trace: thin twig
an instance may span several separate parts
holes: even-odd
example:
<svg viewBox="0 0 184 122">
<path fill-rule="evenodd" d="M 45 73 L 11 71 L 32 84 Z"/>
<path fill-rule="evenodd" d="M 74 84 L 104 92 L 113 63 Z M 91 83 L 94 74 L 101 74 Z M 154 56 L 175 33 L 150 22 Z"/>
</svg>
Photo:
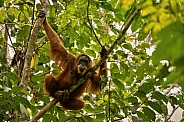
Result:
<svg viewBox="0 0 184 122">
<path fill-rule="evenodd" d="M 93 28 L 93 26 L 89 18 L 89 8 L 90 0 L 88 0 L 87 11 L 87 18 L 90 25 L 92 31 L 96 39 L 101 47 L 103 47 L 103 46 L 100 42 Z"/>
<path fill-rule="evenodd" d="M 34 11 L 35 7 L 35 0 L 34 1 L 34 3 L 32 9 L 33 9 L 32 14 L 31 26 L 29 34 L 28 41 L 30 40 L 31 32 L 33 28 L 34 20 L 34 15 L 35 9 Z"/>
<path fill-rule="evenodd" d="M 111 80 L 113 79 L 109 80 L 109 82 L 108 86 L 109 84 L 108 89 L 108 102 L 109 100 L 108 109 L 109 109 L 108 114 L 108 118 L 109 116 L 108 121 L 111 121 L 111 116 L 110 118 L 111 113 L 110 115 L 110 110 L 111 100 L 110 102 L 111 98 L 111 93 L 110 95 L 111 88 L 110 90 L 111 86 Z"/>
<path fill-rule="evenodd" d="M 35 51 L 36 51 L 43 47 L 48 41 L 47 38 L 42 44 L 35 49 Z"/>
<path fill-rule="evenodd" d="M 34 116 L 30 121 L 31 122 L 35 122 L 39 119 L 49 110 L 51 109 L 49 108 L 52 108 L 58 101 L 58 99 L 54 99 L 48 104 Z"/>
<path fill-rule="evenodd" d="M 140 10 L 136 10 L 130 19 L 125 26 L 120 34 L 114 42 L 110 48 L 107 52 L 107 55 L 105 55 L 101 58 L 97 64 L 93 66 L 94 67 L 83 76 L 78 82 L 76 82 L 78 83 L 73 86 L 72 87 L 69 91 L 72 92 L 74 90 L 83 83 L 90 77 L 94 74 L 94 73 L 105 61 L 113 50 L 117 44 L 122 38 L 126 33 L 126 32 L 137 15 L 139 14 Z"/>
<path fill-rule="evenodd" d="M 8 29 L 6 22 L 5 24 L 5 31 L 7 32 L 9 40 L 10 40 L 11 45 L 14 45 L 13 44 L 13 43 L 10 35 Z M 16 49 L 12 46 L 12 47 L 14 51 L 15 53 L 16 51 Z"/>
<path fill-rule="evenodd" d="M 121 34 L 120 34 L 113 44 L 110 48 L 107 54 L 109 55 L 113 50 L 117 44 L 118 42 L 119 41 L 120 41 L 122 37 L 126 34 L 126 32 L 130 26 L 133 21 L 139 13 L 141 11 L 137 9 L 134 13 L 130 19 L 124 27 Z"/>
<path fill-rule="evenodd" d="M 32 32 L 30 38 L 28 45 L 27 51 L 25 56 L 25 60 L 23 73 L 21 81 L 20 86 L 26 90 L 27 89 L 28 77 L 30 73 L 30 66 L 31 60 L 33 56 L 33 54 L 35 47 L 35 41 L 37 40 L 38 34 L 39 31 L 42 26 L 42 24 L 44 20 L 44 18 L 38 18 L 35 24 Z M 42 9 L 47 12 L 48 10 L 49 4 L 47 0 L 43 0 L 42 3 L 43 1 L 42 5 Z"/>
<path fill-rule="evenodd" d="M 174 113 L 179 107 L 178 105 L 177 107 L 176 107 L 173 109 L 171 114 L 167 116 L 166 115 L 165 122 L 168 122 Z"/>
<path fill-rule="evenodd" d="M 127 21 L 128 23 L 128 20 L 130 17 L 132 13 L 133 9 L 135 6 L 133 6 L 125 19 L 125 20 L 120 30 L 123 30 L 124 24 L 125 26 Z"/>
</svg>

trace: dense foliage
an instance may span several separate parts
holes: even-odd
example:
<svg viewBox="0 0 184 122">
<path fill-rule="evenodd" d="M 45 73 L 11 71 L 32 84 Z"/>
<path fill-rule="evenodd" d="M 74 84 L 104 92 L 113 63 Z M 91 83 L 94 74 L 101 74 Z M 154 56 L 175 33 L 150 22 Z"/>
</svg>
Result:
<svg viewBox="0 0 184 122">
<path fill-rule="evenodd" d="M 107 0 L 50 0 L 50 7 L 47 17 L 49 22 L 53 28 L 61 37 L 66 48 L 72 53 L 76 55 L 80 53 L 85 53 L 89 55 L 93 58 L 95 64 L 99 59 L 100 46 L 93 32 L 94 31 L 101 43 L 109 48 L 115 40 L 120 34 L 122 28 L 129 20 L 136 9 L 141 9 L 140 13 L 134 20 L 126 34 L 118 43 L 114 51 L 108 58 L 108 66 L 109 78 L 102 78 L 104 88 L 100 94 L 92 94 L 88 93 L 83 96 L 86 104 L 85 108 L 79 111 L 65 111 L 57 105 L 50 110 L 39 120 L 44 122 L 55 121 L 79 121 L 94 122 L 127 120 L 134 121 L 171 121 L 172 113 L 169 113 L 167 105 L 171 104 L 172 111 L 173 113 L 179 108 L 184 110 L 184 62 L 184 35 L 184 0 Z M 21 121 L 32 118 L 40 110 L 51 100 L 43 93 L 43 81 L 46 74 L 51 73 L 55 75 L 59 72 L 53 62 L 50 62 L 49 53 L 49 45 L 45 33 L 42 28 L 39 32 L 39 36 L 35 44 L 34 56 L 31 62 L 31 72 L 29 76 L 29 82 L 26 90 L 18 86 L 21 80 L 25 54 L 30 36 L 32 28 L 36 20 L 36 14 L 41 7 L 39 1 L 25 0 L 6 0 L 0 2 L 0 19 L 1 27 L 0 36 L 0 121 Z"/>
</svg>

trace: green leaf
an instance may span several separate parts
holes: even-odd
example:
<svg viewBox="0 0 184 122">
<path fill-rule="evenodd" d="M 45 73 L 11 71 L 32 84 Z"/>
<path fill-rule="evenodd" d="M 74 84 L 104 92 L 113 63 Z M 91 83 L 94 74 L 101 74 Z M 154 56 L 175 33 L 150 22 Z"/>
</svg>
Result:
<svg viewBox="0 0 184 122">
<path fill-rule="evenodd" d="M 138 39 L 140 41 L 144 40 L 148 35 L 148 31 L 146 34 L 144 30 L 144 25 L 139 32 Z"/>
<path fill-rule="evenodd" d="M 14 73 L 13 72 L 9 72 L 7 75 L 8 78 L 13 80 L 16 81 L 20 81 L 20 77 Z"/>
<path fill-rule="evenodd" d="M 150 48 L 150 44 L 146 43 L 140 43 L 142 44 L 136 47 L 138 47 L 143 49 Z"/>
<path fill-rule="evenodd" d="M 162 104 L 161 105 L 163 112 L 163 113 L 166 117 L 168 114 L 168 110 L 166 105 Z"/>
<path fill-rule="evenodd" d="M 132 45 L 129 43 L 127 43 L 122 46 L 126 49 L 127 49 L 131 51 L 132 49 Z"/>
<path fill-rule="evenodd" d="M 180 58 L 174 61 L 173 65 L 176 66 L 177 69 L 181 70 L 182 73 L 184 71 L 183 66 L 184 68 L 184 62 L 183 64 L 184 58 L 184 56 L 181 56 Z"/>
<path fill-rule="evenodd" d="M 23 97 L 17 95 L 17 96 L 14 97 L 14 101 L 15 100 L 18 102 L 23 104 L 24 105 L 29 106 L 27 107 L 31 108 L 31 105 L 28 100 Z"/>
<path fill-rule="evenodd" d="M 146 95 L 144 91 L 138 90 L 134 95 L 140 98 L 146 98 Z"/>
<path fill-rule="evenodd" d="M 49 8 L 49 17 L 53 17 L 57 14 L 55 14 L 56 9 L 52 4 Z"/>
<path fill-rule="evenodd" d="M 116 97 L 119 95 L 115 95 L 111 97 L 116 101 L 116 103 L 122 107 L 126 106 L 125 105 L 123 101 L 120 97 Z"/>
<path fill-rule="evenodd" d="M 96 57 L 96 53 L 92 50 L 88 49 L 84 52 L 87 54 L 93 57 Z"/>
<path fill-rule="evenodd" d="M 142 24 L 142 18 L 140 14 L 138 14 L 140 15 L 136 17 L 135 22 L 134 20 L 131 26 L 132 33 L 133 31 L 134 33 L 137 29 L 141 28 Z"/>
<path fill-rule="evenodd" d="M 178 99 L 178 104 L 183 110 L 184 108 L 184 101 L 182 93 L 181 95 L 178 95 L 179 101 Z"/>
<path fill-rule="evenodd" d="M 32 79 L 33 83 L 34 82 L 42 81 L 43 80 L 45 76 L 43 75 L 40 76 L 39 73 L 38 75 L 34 75 Z M 44 70 L 39 70 L 42 71 Z M 39 67 L 38 69 L 40 69 Z M 42 66 L 42 68 L 43 68 L 43 67 Z"/>
<path fill-rule="evenodd" d="M 137 104 L 138 103 L 138 99 L 135 97 L 129 97 L 127 98 L 128 102 L 129 102 L 133 104 Z"/>
<path fill-rule="evenodd" d="M 114 79 L 125 80 L 126 78 L 126 76 L 124 74 L 120 73 L 112 73 L 112 78 Z"/>
<path fill-rule="evenodd" d="M 86 122 L 93 122 L 94 119 L 89 116 L 86 116 L 82 117 Z"/>
<path fill-rule="evenodd" d="M 19 21 L 23 21 L 25 18 L 24 13 L 22 12 L 20 12 L 19 17 L 18 16 Z"/>
<path fill-rule="evenodd" d="M 179 81 L 179 78 L 183 76 L 183 75 L 178 72 L 172 72 L 174 73 L 170 73 L 169 76 L 168 76 L 166 81 L 161 83 L 162 84 L 162 88 L 166 88 L 169 84 L 174 83 Z"/>
<path fill-rule="evenodd" d="M 176 97 L 172 96 L 169 97 L 171 105 L 173 106 L 178 104 L 178 101 Z"/>
<path fill-rule="evenodd" d="M 20 102 L 20 108 L 21 114 L 26 115 L 28 118 L 29 114 L 27 110 L 24 106 L 24 104 L 23 106 Z"/>
<path fill-rule="evenodd" d="M 161 93 L 157 91 L 153 93 L 151 97 L 153 98 L 151 99 L 156 99 L 160 101 L 161 100 L 163 100 L 165 103 L 166 105 L 168 102 L 168 98 L 167 100 L 166 96 Z"/>
<path fill-rule="evenodd" d="M 149 101 L 147 102 L 150 107 L 156 111 L 161 114 L 163 113 L 162 107 L 160 106 L 161 105 L 156 102 Z"/>
<path fill-rule="evenodd" d="M 90 46 L 91 50 L 93 50 L 97 52 L 101 52 L 99 51 L 101 50 L 100 47 L 95 44 L 91 44 Z"/>
<path fill-rule="evenodd" d="M 21 93 L 22 88 L 18 86 L 16 86 L 12 88 L 12 90 L 13 94 L 17 94 Z"/>
<path fill-rule="evenodd" d="M 126 43 L 125 39 L 126 39 L 124 35 L 118 42 L 118 45 L 123 45 L 121 44 Z"/>
<path fill-rule="evenodd" d="M 145 117 L 145 114 L 139 111 L 136 112 L 138 117 L 143 119 L 144 120 L 148 121 L 149 119 L 149 117 L 148 119 L 146 115 Z"/>
<path fill-rule="evenodd" d="M 79 20 L 76 19 L 72 20 L 72 21 L 71 25 L 73 29 L 76 25 L 77 25 L 78 21 Z"/>
<path fill-rule="evenodd" d="M 116 103 L 111 103 L 110 106 L 110 112 L 115 113 L 119 113 L 120 109 L 117 105 Z"/>
<path fill-rule="evenodd" d="M 96 117 L 95 122 L 102 122 L 105 118 L 105 114 L 97 114 Z"/>
<path fill-rule="evenodd" d="M 79 35 L 79 40 L 77 42 L 78 47 L 81 49 L 82 49 L 86 46 L 89 46 L 87 44 L 90 42 L 89 37 L 88 37 L 84 34 L 80 36 Z"/>
<path fill-rule="evenodd" d="M 119 73 L 119 69 L 117 65 L 118 64 L 112 63 L 111 62 L 110 67 L 112 75 L 114 73 Z"/>
<path fill-rule="evenodd" d="M 9 92 L 1 92 L 3 98 L 8 99 L 9 99 L 10 95 L 11 97 L 12 91 L 7 91 Z M 4 91 L 6 89 L 5 87 Z"/>
<path fill-rule="evenodd" d="M 1 18 L 0 16 L 0 22 L 3 23 L 4 23 L 5 17 L 6 17 L 6 13 L 4 9 L 3 8 L 2 6 L 0 9 L 0 14 Z"/>
<path fill-rule="evenodd" d="M 142 110 L 147 117 L 152 120 L 155 120 L 156 116 L 155 118 L 155 114 L 150 108 L 146 107 L 143 107 L 143 110 Z"/>
<path fill-rule="evenodd" d="M 98 113 L 105 111 L 104 110 L 102 107 L 95 106 L 97 107 L 93 108 L 89 105 L 85 105 L 85 108 L 83 108 L 87 111 L 85 112 Z"/>
<path fill-rule="evenodd" d="M 9 101 L 5 101 L 8 102 L 10 104 L 9 107 L 18 111 L 18 112 L 22 112 L 20 110 L 20 106 L 17 102 L 13 102 L 8 100 Z"/>
<path fill-rule="evenodd" d="M 124 56 L 125 55 L 124 51 L 120 50 L 117 50 L 116 53 L 117 54 L 121 56 Z"/>
<path fill-rule="evenodd" d="M 140 85 L 138 89 L 145 92 L 146 94 L 150 92 L 154 89 L 154 87 L 152 83 L 148 83 L 147 82 L 143 83 L 141 86 Z"/>
<path fill-rule="evenodd" d="M 157 78 L 162 79 L 166 77 L 166 76 L 170 74 L 170 72 L 168 70 L 169 68 L 170 67 L 165 64 L 159 71 L 159 72 L 156 76 Z"/>
<path fill-rule="evenodd" d="M 130 71 L 128 65 L 123 62 L 120 62 L 120 69 L 121 71 L 125 71 L 126 76 L 125 77 L 125 78 L 129 76 L 130 75 Z"/>
<path fill-rule="evenodd" d="M 58 121 L 57 117 L 55 115 L 49 114 L 45 114 L 43 117 L 43 121 L 46 122 L 54 121 Z"/>
<path fill-rule="evenodd" d="M 184 24 L 183 24 L 180 22 L 176 22 L 172 24 L 163 29 L 162 30 L 158 35 L 158 39 L 160 39 L 160 43 L 158 44 L 157 48 L 153 54 L 152 59 L 154 64 L 158 64 L 161 60 L 168 60 L 172 62 L 172 63 L 176 61 L 182 57 L 184 56 L 184 51 L 183 44 L 184 46 L 184 41 L 182 37 L 183 37 L 184 29 Z M 167 35 L 167 40 L 165 36 L 165 35 Z"/>
<path fill-rule="evenodd" d="M 3 122 L 4 118 L 3 114 L 0 114 L 0 121 L 2 121 Z"/>
<path fill-rule="evenodd" d="M 126 89 L 125 88 L 123 84 L 122 84 L 120 80 L 116 79 L 114 79 L 112 80 L 115 85 L 122 90 Z"/>
<path fill-rule="evenodd" d="M 0 1 L 0 6 L 3 6 L 4 1 Z"/>
</svg>

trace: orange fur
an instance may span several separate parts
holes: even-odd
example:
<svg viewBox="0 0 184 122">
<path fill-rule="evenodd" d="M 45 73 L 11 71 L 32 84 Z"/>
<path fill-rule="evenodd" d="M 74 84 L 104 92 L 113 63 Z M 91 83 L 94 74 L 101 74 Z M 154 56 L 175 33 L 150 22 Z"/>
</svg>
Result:
<svg viewBox="0 0 184 122">
<path fill-rule="evenodd" d="M 43 26 L 46 32 L 48 38 L 50 42 L 50 49 L 51 59 L 55 61 L 56 65 L 60 68 L 62 67 L 63 71 L 56 76 L 52 76 L 51 74 L 47 74 L 44 81 L 44 90 L 49 96 L 53 97 L 54 93 L 58 90 L 62 90 L 71 88 L 74 84 L 75 85 L 82 76 L 81 74 L 78 74 L 77 69 L 77 65 L 76 63 L 80 56 L 85 56 L 89 59 L 88 70 L 92 68 L 92 63 L 91 59 L 88 55 L 84 54 L 81 54 L 77 57 L 68 52 L 63 45 L 59 37 L 56 32 L 52 29 L 46 19 L 43 25 Z M 101 81 L 100 75 L 104 75 L 107 76 L 107 71 L 101 69 L 106 68 L 106 61 L 100 68 L 99 72 L 94 74 L 94 75 L 81 85 L 72 92 L 69 94 L 69 98 L 67 102 L 59 104 L 65 109 L 75 110 L 79 110 L 83 108 L 84 106 L 84 101 L 80 100 L 80 97 L 87 88 L 88 90 L 90 85 L 90 90 L 91 92 L 95 92 L 100 91 L 100 79 Z"/>
</svg>

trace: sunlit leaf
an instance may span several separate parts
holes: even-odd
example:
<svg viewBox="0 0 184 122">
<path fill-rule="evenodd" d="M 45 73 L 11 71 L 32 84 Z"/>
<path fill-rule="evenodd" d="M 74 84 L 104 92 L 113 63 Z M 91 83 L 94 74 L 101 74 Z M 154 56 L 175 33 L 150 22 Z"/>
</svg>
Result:
<svg viewBox="0 0 184 122">
<path fill-rule="evenodd" d="M 50 9 L 49 14 L 50 17 L 54 17 L 55 15 L 55 9 L 57 9 L 53 6 L 50 6 L 49 9 Z"/>
<path fill-rule="evenodd" d="M 157 22 L 151 22 L 149 23 L 144 26 L 144 31 L 143 29 L 144 33 L 148 33 L 151 29 L 152 31 L 152 29 L 156 23 Z"/>
<path fill-rule="evenodd" d="M 121 0 L 121 2 L 120 3 L 125 10 L 128 10 L 131 5 L 133 4 L 134 0 L 127 0 L 129 1 L 125 0 Z"/>
<path fill-rule="evenodd" d="M 142 16 L 146 16 L 153 13 L 157 11 L 156 7 L 150 6 L 145 7 L 142 11 Z"/>
<path fill-rule="evenodd" d="M 169 60 L 173 62 L 180 58 L 184 56 L 184 49 L 182 45 L 184 45 L 184 42 L 182 36 L 184 32 L 184 26 L 183 24 L 179 22 L 175 22 L 164 29 L 158 34 L 158 36 L 161 41 L 158 45 L 157 49 L 156 50 L 153 54 L 152 59 L 153 59 L 153 63 L 157 64 L 159 61 L 164 60 Z M 164 35 L 167 35 L 167 39 L 166 40 Z M 160 53 L 161 52 L 163 53 Z"/>
<path fill-rule="evenodd" d="M 19 20 L 22 21 L 26 18 L 25 17 L 23 12 L 20 12 L 19 16 Z"/>
<path fill-rule="evenodd" d="M 24 105 L 20 103 L 20 110 L 23 115 L 29 116 L 29 114 L 27 110 L 24 106 Z"/>
<path fill-rule="evenodd" d="M 4 9 L 3 11 L 3 8 L 0 8 L 0 17 L 1 15 L 0 22 L 2 22 L 3 24 L 5 17 L 6 13 Z"/>
<path fill-rule="evenodd" d="M 85 53 L 93 57 L 96 57 L 96 53 L 92 50 L 87 49 L 85 52 L 87 52 Z"/>
<path fill-rule="evenodd" d="M 125 105 L 123 101 L 123 100 L 116 96 L 112 96 L 112 97 L 116 102 L 117 103 L 122 107 L 126 106 Z"/>
<path fill-rule="evenodd" d="M 173 10 L 173 11 L 177 12 L 177 8 L 176 1 L 170 0 L 170 4 Z"/>
<path fill-rule="evenodd" d="M 124 85 L 117 79 L 113 79 L 113 83 L 119 88 L 122 90 L 124 89 Z"/>
<path fill-rule="evenodd" d="M 184 21 L 183 12 L 184 8 L 181 0 L 172 1 L 170 0 L 143 0 L 139 1 L 131 0 L 111 0 L 107 1 L 103 0 L 90 1 L 80 0 L 76 2 L 69 0 L 55 1 L 50 2 L 50 7 L 46 17 L 51 26 L 62 40 L 67 51 L 75 55 L 83 53 L 87 54 L 91 57 L 94 65 L 100 59 L 99 54 L 101 47 L 92 31 L 94 30 L 101 44 L 109 48 L 115 43 L 117 43 L 107 59 L 108 74 L 107 78 L 101 76 L 101 81 L 103 88 L 100 93 L 85 93 L 81 98 L 85 103 L 85 107 L 81 110 L 77 111 L 69 110 L 65 110 L 58 104 L 50 109 L 39 121 L 50 122 L 70 121 L 71 122 L 82 121 L 96 122 L 111 121 L 113 122 L 126 120 L 131 121 L 160 121 L 165 120 L 165 117 L 169 115 L 167 106 L 169 101 L 172 106 L 178 106 L 184 110 L 183 90 L 184 92 L 183 76 L 184 68 L 184 51 L 183 47 L 184 43 L 183 36 L 184 31 L 183 19 Z M 37 20 L 36 14 L 42 9 L 40 1 L 35 3 L 31 0 L 0 0 L 0 21 L 1 25 L 0 38 L 0 117 L 0 121 L 13 121 L 12 116 L 15 109 L 18 113 L 18 116 L 26 115 L 26 118 L 20 118 L 16 121 L 30 120 L 35 115 L 46 105 L 50 102 L 50 97 L 44 94 L 44 78 L 46 74 L 51 74 L 56 77 L 60 72 L 55 64 L 50 61 L 50 43 L 46 35 L 44 28 L 41 28 L 38 33 L 33 54 L 34 60 L 31 64 L 31 73 L 28 77 L 29 81 L 25 90 L 19 86 L 24 73 L 23 62 L 29 45 L 28 44 L 34 25 Z M 181 90 L 178 94 L 166 94 L 162 92 L 172 83 L 176 83 Z M 121 30 L 128 24 L 137 9 L 141 10 L 137 17 L 133 19 L 133 23 L 131 23 L 125 35 L 117 42 L 114 41 L 122 34 Z M 149 52 L 155 51 L 151 59 Z M 11 56 L 21 51 L 21 55 Z M 167 60 L 167 65 L 163 65 L 163 60 Z M 27 98 L 23 98 L 22 94 L 26 94 Z M 92 25 L 89 24 L 88 16 Z"/>
<path fill-rule="evenodd" d="M 144 25 L 140 30 L 139 32 L 138 39 L 140 41 L 145 39 L 148 35 L 148 30 L 144 31 Z"/>
<path fill-rule="evenodd" d="M 141 28 L 142 24 L 142 18 L 140 14 L 137 18 L 136 20 L 135 18 L 135 22 L 134 20 L 131 27 L 132 32 L 134 32 L 138 29 Z"/>
</svg>

